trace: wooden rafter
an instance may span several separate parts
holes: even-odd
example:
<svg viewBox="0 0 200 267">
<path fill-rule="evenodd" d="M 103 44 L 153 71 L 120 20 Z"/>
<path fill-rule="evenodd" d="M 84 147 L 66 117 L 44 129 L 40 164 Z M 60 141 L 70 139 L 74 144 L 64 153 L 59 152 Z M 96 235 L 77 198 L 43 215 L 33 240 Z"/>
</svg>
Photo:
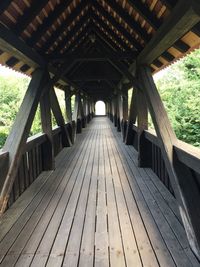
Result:
<svg viewBox="0 0 200 267">
<path fill-rule="evenodd" d="M 19 39 L 17 35 L 14 34 L 7 28 L 2 24 L 0 22 L 0 47 L 9 53 L 14 53 L 18 58 L 34 67 L 41 66 L 45 64 L 45 61 L 43 57 L 33 50 L 20 39 Z"/>
<path fill-rule="evenodd" d="M 22 16 L 18 19 L 17 24 L 14 26 L 13 27 L 14 32 L 16 32 L 19 36 L 22 33 L 33 20 L 38 15 L 48 2 L 48 0 L 42 0 L 38 1 L 34 1 L 32 5 L 27 9 L 25 11 Z"/>
<path fill-rule="evenodd" d="M 72 24 L 73 22 L 78 16 L 81 17 L 81 14 L 85 9 L 87 5 L 87 2 L 84 2 L 84 1 L 80 3 L 73 11 L 62 23 L 51 35 L 49 39 L 47 40 L 42 48 L 43 51 L 45 51 L 49 49 L 58 39 L 61 36 L 68 26 Z"/>
<path fill-rule="evenodd" d="M 118 2 L 115 2 L 111 0 L 107 0 L 106 2 L 121 18 L 128 24 L 130 28 L 134 29 L 134 30 L 141 38 L 143 40 L 146 42 L 148 42 L 149 41 L 151 37 L 146 31 L 144 28 L 142 28 L 139 22 L 137 22 L 129 16 L 128 12 L 126 12 Z"/>
<path fill-rule="evenodd" d="M 123 35 L 129 42 L 129 43 L 133 44 L 133 45 L 137 50 L 141 51 L 142 49 L 142 47 L 140 43 L 131 35 L 127 29 L 126 29 L 115 19 L 111 16 L 110 15 L 108 11 L 101 6 L 98 2 L 94 2 L 93 5 L 96 10 L 108 21 L 109 21 L 109 23 Z"/>
<path fill-rule="evenodd" d="M 72 0 L 68 0 L 64 1 L 60 1 L 60 3 L 56 5 L 56 6 L 49 15 L 48 17 L 45 17 L 42 23 L 32 35 L 30 39 L 27 41 L 29 45 L 34 46 L 42 36 L 44 34 L 48 31 L 49 27 L 51 27 L 54 21 L 58 19 L 59 17 L 68 6 L 69 5 L 71 4 Z"/>
<path fill-rule="evenodd" d="M 128 2 L 133 8 L 134 9 L 155 29 L 158 29 L 161 25 L 162 24 L 162 20 L 156 16 L 153 12 L 150 11 L 148 6 L 144 3 L 143 3 L 139 0 L 128 0 Z"/>
<path fill-rule="evenodd" d="M 200 20 L 200 16 L 197 13 L 200 8 L 196 2 L 190 1 L 180 0 L 173 10 L 168 19 L 159 29 L 155 35 L 139 56 L 138 59 L 141 63 L 150 64 L 154 60 L 160 56 L 163 52 L 169 48 L 181 37 L 186 33 Z"/>
<path fill-rule="evenodd" d="M 59 42 L 55 50 L 54 49 L 54 53 L 59 53 L 63 48 L 64 47 L 68 44 L 69 40 L 70 40 L 75 37 L 75 36 L 80 29 L 82 27 L 86 28 L 89 22 L 90 22 L 90 18 L 87 13 L 85 15 L 81 17 L 81 18 L 75 26 L 71 28 L 71 29 L 67 34 L 62 40 L 63 41 Z"/>
<path fill-rule="evenodd" d="M 13 0 L 3 0 L 5 1 L 1 1 L 0 8 L 0 15 L 8 8 L 12 1 Z"/>
<path fill-rule="evenodd" d="M 108 36 L 113 38 L 113 40 L 114 40 L 125 50 L 129 50 L 130 48 L 131 47 L 127 45 L 126 42 L 119 37 L 116 32 L 115 32 L 101 19 L 97 16 L 94 16 L 93 14 L 92 18 L 95 23 L 99 24 L 99 28 L 101 29 L 102 28 L 107 32 Z"/>
<path fill-rule="evenodd" d="M 102 52 L 94 52 L 92 53 L 88 51 L 89 52 L 85 55 L 82 54 L 84 53 L 76 52 L 66 53 L 63 55 L 59 57 L 50 57 L 49 60 L 51 62 L 58 62 L 75 60 L 76 61 L 105 61 L 108 59 L 118 61 L 120 61 L 128 59 L 134 60 L 135 59 L 137 54 L 135 51 L 131 52 L 121 52 L 121 51 L 114 53 L 115 52 L 110 52 L 106 54 Z"/>
</svg>

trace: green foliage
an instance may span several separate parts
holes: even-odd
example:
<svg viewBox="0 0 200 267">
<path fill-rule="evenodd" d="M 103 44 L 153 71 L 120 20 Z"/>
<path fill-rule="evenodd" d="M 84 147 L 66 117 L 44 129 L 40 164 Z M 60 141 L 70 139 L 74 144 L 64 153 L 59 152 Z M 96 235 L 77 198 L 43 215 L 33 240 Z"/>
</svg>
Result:
<svg viewBox="0 0 200 267">
<path fill-rule="evenodd" d="M 16 77 L 16 74 L 15 76 L 7 75 L 0 74 L 0 148 L 4 143 L 18 111 L 26 89 L 29 82 L 29 78 L 24 76 L 25 77 Z"/>
<path fill-rule="evenodd" d="M 178 138 L 188 143 L 190 143 L 196 146 L 200 146 L 200 50 L 196 50 L 188 56 L 178 62 L 170 67 L 166 73 L 161 77 L 155 79 L 165 106 L 174 129 Z"/>
<path fill-rule="evenodd" d="M 0 149 L 4 145 L 5 141 L 15 119 L 20 106 L 27 88 L 30 81 L 29 77 L 18 75 L 14 72 L 10 70 L 10 72 L 0 73 Z M 42 131 L 41 125 L 40 112 L 40 108 L 38 107 L 32 126 L 29 136 L 33 135 Z M 58 92 L 57 94 L 59 102 L 65 99 L 63 97 L 63 92 Z M 52 113 L 52 121 L 53 127 L 57 125 L 54 117 Z M 64 115 L 64 107 L 62 102 L 61 108 Z"/>
<path fill-rule="evenodd" d="M 200 50 L 196 50 L 188 56 L 169 67 L 167 71 L 164 71 L 164 75 L 154 78 L 158 87 L 163 101 L 175 131 L 178 138 L 193 145 L 200 146 Z M 22 76 L 20 77 L 12 74 L 8 75 L 0 74 L 0 147 L 2 147 L 4 143 L 15 118 L 30 80 L 27 76 Z M 38 108 L 31 130 L 30 135 L 33 135 L 41 131 L 40 109 Z M 56 92 L 64 118 L 66 117 L 65 110 L 64 93 L 57 89 Z M 75 97 L 72 95 L 72 111 L 74 108 L 74 103 Z M 56 122 L 54 116 L 52 115 L 53 126 L 56 126 Z M 130 100 L 131 90 L 129 90 L 129 98 Z M 152 125 L 151 120 L 150 123 Z"/>
<path fill-rule="evenodd" d="M 0 126 L 0 148 L 3 146 L 6 140 L 7 136 L 9 132 L 9 131 L 6 127 L 2 126 Z"/>
</svg>

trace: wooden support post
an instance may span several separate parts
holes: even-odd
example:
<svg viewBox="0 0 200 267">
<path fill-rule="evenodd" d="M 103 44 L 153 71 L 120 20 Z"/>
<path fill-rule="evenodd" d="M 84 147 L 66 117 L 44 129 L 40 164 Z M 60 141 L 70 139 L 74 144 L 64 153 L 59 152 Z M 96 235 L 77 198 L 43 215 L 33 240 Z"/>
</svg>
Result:
<svg viewBox="0 0 200 267">
<path fill-rule="evenodd" d="M 76 133 L 80 133 L 81 131 L 81 127 L 80 123 L 81 123 L 79 118 L 80 110 L 80 103 L 81 105 L 80 95 L 78 94 L 76 94 L 75 99 L 74 111 L 72 117 L 72 119 L 74 123 L 74 128 L 73 137 L 75 142 L 76 137 Z"/>
<path fill-rule="evenodd" d="M 114 97 L 113 102 L 113 108 L 114 122 L 114 126 L 117 127 L 118 114 L 117 103 L 117 97 Z"/>
<path fill-rule="evenodd" d="M 144 130 L 147 130 L 148 128 L 148 109 L 145 96 L 142 90 L 140 90 L 136 89 L 137 109 L 138 120 L 137 121 L 138 130 L 137 134 L 138 138 L 138 166 L 141 167 L 149 167 L 149 165 L 151 157 L 151 150 L 148 144 L 148 141 L 145 139 L 144 134 Z"/>
<path fill-rule="evenodd" d="M 41 96 L 43 92 L 48 81 L 48 76 L 46 70 L 38 69 L 33 73 L 32 78 L 18 113 L 15 121 L 9 135 L 3 148 L 3 151 L 8 151 L 9 155 L 8 171 L 4 178 L 3 185 L 2 189 L 0 187 L 1 192 L 0 197 L 0 215 L 5 211 L 9 198 L 10 193 L 15 179 L 22 156 L 25 150 L 26 143 L 32 124 L 38 105 Z"/>
<path fill-rule="evenodd" d="M 47 137 L 47 141 L 42 145 L 42 150 L 43 166 L 43 170 L 53 170 L 55 169 L 54 150 L 53 142 L 52 129 L 51 110 L 50 102 L 50 98 L 49 91 L 46 91 L 45 94 L 43 94 L 40 100 L 41 121 L 43 133 L 44 132 L 45 133 Z"/>
<path fill-rule="evenodd" d="M 71 98 L 71 93 L 69 89 L 70 88 L 66 88 L 65 93 L 65 103 L 66 119 L 68 124 L 67 125 L 68 129 L 67 127 L 70 137 L 72 144 L 73 142 L 73 128 L 72 115 Z"/>
<path fill-rule="evenodd" d="M 111 108 L 112 118 L 112 122 L 114 123 L 115 118 L 114 115 L 115 117 L 114 108 L 114 101 L 112 97 L 111 104 Z"/>
<path fill-rule="evenodd" d="M 117 131 L 121 132 L 121 125 L 123 118 L 123 104 L 122 99 L 123 101 L 122 96 L 122 95 L 120 92 L 117 97 Z"/>
<path fill-rule="evenodd" d="M 109 100 L 107 103 L 107 115 L 112 122 L 112 112 L 111 103 Z"/>
<path fill-rule="evenodd" d="M 87 107 L 88 111 L 87 122 L 89 123 L 91 120 L 91 110 L 90 101 L 88 98 L 87 103 Z"/>
<path fill-rule="evenodd" d="M 57 123 L 57 125 L 61 127 L 62 139 L 62 146 L 65 147 L 71 146 L 72 144 L 71 142 L 69 133 L 65 126 L 65 122 L 60 108 L 59 103 L 54 89 L 53 87 L 50 91 L 50 96 L 51 108 L 52 110 Z"/>
<path fill-rule="evenodd" d="M 149 67 L 140 67 L 139 72 L 139 77 L 142 84 L 142 89 L 146 97 L 147 102 L 157 135 L 160 141 L 161 149 L 165 163 L 176 198 L 179 204 L 180 210 L 181 215 L 191 248 L 200 260 L 200 209 L 199 205 L 200 201 L 200 194 L 196 182 L 190 173 L 188 172 L 185 173 L 174 152 L 173 146 L 177 143 L 177 139 L 168 118 L 162 102 L 153 79 Z"/>
<path fill-rule="evenodd" d="M 131 100 L 131 102 L 129 112 L 129 116 L 127 126 L 125 141 L 125 144 L 129 145 L 133 144 L 133 129 L 132 131 L 133 124 L 137 123 L 136 122 L 137 114 L 137 96 L 135 90 L 133 89 Z"/>
<path fill-rule="evenodd" d="M 72 114 L 71 99 L 71 93 L 70 91 L 66 89 L 65 92 L 65 102 L 66 114 L 67 122 L 71 122 L 72 120 Z"/>
<path fill-rule="evenodd" d="M 81 102 L 82 105 L 80 106 L 82 107 L 81 110 L 82 108 L 81 112 L 82 110 L 81 114 L 82 128 L 85 128 L 86 126 L 87 121 L 86 123 L 87 112 L 86 114 L 87 110 L 86 109 L 86 100 L 84 96 L 83 99 Z"/>
<path fill-rule="evenodd" d="M 126 135 L 127 126 L 128 116 L 128 90 L 127 90 L 123 92 L 122 98 L 122 102 L 123 108 L 122 106 L 123 111 L 122 109 L 123 113 L 123 119 L 121 123 L 121 129 L 122 133 L 123 141 L 125 141 Z"/>
<path fill-rule="evenodd" d="M 88 120 L 89 115 L 89 111 L 88 106 L 89 108 L 88 104 L 88 100 L 86 97 L 84 103 L 84 108 L 85 120 L 86 126 L 88 122 L 89 124 L 89 118 Z"/>
</svg>

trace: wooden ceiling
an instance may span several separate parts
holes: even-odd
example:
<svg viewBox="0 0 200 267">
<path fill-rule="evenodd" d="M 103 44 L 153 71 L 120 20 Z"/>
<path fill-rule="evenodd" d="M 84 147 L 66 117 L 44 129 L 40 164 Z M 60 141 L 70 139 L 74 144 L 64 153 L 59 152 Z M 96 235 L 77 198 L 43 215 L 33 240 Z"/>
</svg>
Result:
<svg viewBox="0 0 200 267">
<path fill-rule="evenodd" d="M 4 0 L 0 2 L 0 63 L 7 66 L 30 75 L 37 65 L 31 63 L 27 58 L 15 53 L 15 49 L 8 49 L 4 41 L 5 30 L 9 30 L 9 36 L 6 41 L 12 39 L 11 46 L 15 37 L 24 42 L 26 48 L 30 47 L 32 52 L 37 54 L 56 70 L 60 67 L 65 58 L 67 63 L 65 75 L 66 80 L 70 81 L 80 88 L 85 90 L 91 93 L 92 89 L 95 85 L 100 89 L 95 91 L 102 93 L 101 88 L 106 88 L 105 94 L 112 90 L 121 79 L 125 72 L 133 63 L 168 19 L 175 8 L 177 4 L 178 0 L 38 0 Z M 152 72 L 156 72 L 200 45 L 200 23 L 197 19 L 197 23 L 192 28 L 179 38 L 169 47 L 153 60 L 150 64 Z M 106 61 L 104 61 L 99 55 L 106 55 Z M 121 54 L 121 59 L 114 58 Z M 75 61 L 71 60 L 73 55 L 76 59 Z"/>
</svg>

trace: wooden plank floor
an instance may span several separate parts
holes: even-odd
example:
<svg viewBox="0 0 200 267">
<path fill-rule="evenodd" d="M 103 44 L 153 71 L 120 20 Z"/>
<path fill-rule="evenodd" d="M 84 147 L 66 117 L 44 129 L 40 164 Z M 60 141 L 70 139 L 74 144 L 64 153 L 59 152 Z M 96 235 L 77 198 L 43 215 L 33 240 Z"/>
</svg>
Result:
<svg viewBox="0 0 200 267">
<path fill-rule="evenodd" d="M 183 267 L 200 266 L 190 249 L 183 229 L 175 200 L 150 169 L 137 168 L 137 154 L 132 146 L 124 146 L 120 137 L 107 118 L 101 117 L 93 120 L 83 133 L 77 136 L 76 144 L 72 147 L 64 149 L 58 156 L 56 160 L 56 171 L 43 173 L 4 215 L 0 222 L 0 266 L 16 266 L 20 267 L 27 266 L 68 266 L 131 267 L 173 267 L 178 266 Z"/>
</svg>

